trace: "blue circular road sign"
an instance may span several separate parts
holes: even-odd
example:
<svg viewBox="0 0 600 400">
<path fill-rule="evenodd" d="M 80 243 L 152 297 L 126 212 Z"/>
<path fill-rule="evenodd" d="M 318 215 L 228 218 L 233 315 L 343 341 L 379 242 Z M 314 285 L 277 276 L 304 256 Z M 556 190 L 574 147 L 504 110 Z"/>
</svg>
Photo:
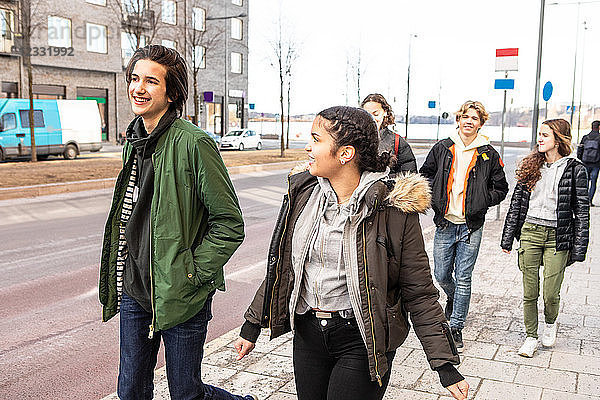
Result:
<svg viewBox="0 0 600 400">
<path fill-rule="evenodd" d="M 548 101 L 551 97 L 553 90 L 553 86 L 551 82 L 549 81 L 547 82 L 546 82 L 543 88 L 543 97 L 544 101 Z"/>
</svg>

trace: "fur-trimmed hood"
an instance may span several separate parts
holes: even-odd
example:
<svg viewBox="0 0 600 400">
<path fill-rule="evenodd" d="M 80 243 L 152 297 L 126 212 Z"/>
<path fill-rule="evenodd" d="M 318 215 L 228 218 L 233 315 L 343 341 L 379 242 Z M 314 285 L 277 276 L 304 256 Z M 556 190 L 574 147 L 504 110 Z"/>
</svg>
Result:
<svg viewBox="0 0 600 400">
<path fill-rule="evenodd" d="M 431 192 L 429 183 L 427 179 L 421 175 L 416 173 L 408 173 L 400 175 L 396 178 L 394 186 L 387 197 L 388 202 L 393 206 L 406 213 L 424 213 L 431 207 Z"/>
<path fill-rule="evenodd" d="M 372 207 L 377 199 L 380 204 L 385 202 L 389 205 L 394 207 L 405 213 L 425 213 L 431 206 L 431 191 L 429 181 L 420 174 L 407 172 L 399 175 L 394 179 L 389 179 L 373 184 L 365 196 L 368 205 Z M 295 166 L 290 172 L 290 176 L 297 175 L 308 171 L 309 166 L 308 162 L 304 162 Z"/>
</svg>

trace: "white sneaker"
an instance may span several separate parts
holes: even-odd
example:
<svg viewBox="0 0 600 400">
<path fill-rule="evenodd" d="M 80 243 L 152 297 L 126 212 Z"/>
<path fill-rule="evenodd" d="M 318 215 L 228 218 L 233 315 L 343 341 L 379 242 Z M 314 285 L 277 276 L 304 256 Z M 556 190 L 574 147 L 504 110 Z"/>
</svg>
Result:
<svg viewBox="0 0 600 400">
<path fill-rule="evenodd" d="M 517 353 L 521 356 L 530 358 L 533 357 L 533 356 L 535 352 L 538 348 L 538 339 L 531 337 L 527 337 L 525 341 Z"/>
<path fill-rule="evenodd" d="M 557 327 L 557 323 L 549 324 L 546 323 L 544 331 L 542 335 L 541 342 L 544 347 L 553 347 L 556 341 Z"/>
</svg>

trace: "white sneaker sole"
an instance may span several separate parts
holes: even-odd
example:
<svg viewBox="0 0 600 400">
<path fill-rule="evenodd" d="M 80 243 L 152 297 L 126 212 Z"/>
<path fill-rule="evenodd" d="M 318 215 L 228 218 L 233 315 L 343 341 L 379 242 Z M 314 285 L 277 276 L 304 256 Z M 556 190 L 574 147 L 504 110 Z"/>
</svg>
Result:
<svg viewBox="0 0 600 400">
<path fill-rule="evenodd" d="M 556 342 L 556 339 L 553 340 L 555 341 L 553 341 L 549 344 L 547 344 L 542 341 L 541 343 L 543 347 L 545 347 L 549 348 L 554 346 Z"/>
</svg>

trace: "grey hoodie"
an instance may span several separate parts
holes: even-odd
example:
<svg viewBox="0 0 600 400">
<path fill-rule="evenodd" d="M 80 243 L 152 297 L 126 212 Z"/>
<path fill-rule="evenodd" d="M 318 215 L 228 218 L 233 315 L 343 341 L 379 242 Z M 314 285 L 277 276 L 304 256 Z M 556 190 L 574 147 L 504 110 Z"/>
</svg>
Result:
<svg viewBox="0 0 600 400">
<path fill-rule="evenodd" d="M 556 161 L 549 166 L 545 162 L 540 169 L 541 178 L 536 184 L 530 196 L 528 212 L 525 221 L 539 225 L 557 227 L 557 216 L 556 212 L 558 203 L 558 185 L 567 165 L 568 159 L 575 158 L 572 154 Z"/>
<path fill-rule="evenodd" d="M 290 314 L 306 312 L 309 308 L 318 308 L 331 311 L 342 311 L 342 316 L 361 315 L 360 306 L 360 293 L 358 285 L 358 269 L 356 249 L 356 236 L 358 227 L 369 211 L 364 205 L 364 196 L 372 184 L 388 175 L 389 169 L 384 172 L 364 172 L 348 203 L 341 205 L 337 205 L 337 197 L 328 180 L 320 177 L 304 209 L 299 217 L 293 233 L 292 248 L 292 264 L 295 276 L 294 286 L 289 305 Z M 357 318 L 359 329 L 366 342 L 366 336 L 362 319 Z M 290 319 L 293 330 L 294 318 Z"/>
</svg>

